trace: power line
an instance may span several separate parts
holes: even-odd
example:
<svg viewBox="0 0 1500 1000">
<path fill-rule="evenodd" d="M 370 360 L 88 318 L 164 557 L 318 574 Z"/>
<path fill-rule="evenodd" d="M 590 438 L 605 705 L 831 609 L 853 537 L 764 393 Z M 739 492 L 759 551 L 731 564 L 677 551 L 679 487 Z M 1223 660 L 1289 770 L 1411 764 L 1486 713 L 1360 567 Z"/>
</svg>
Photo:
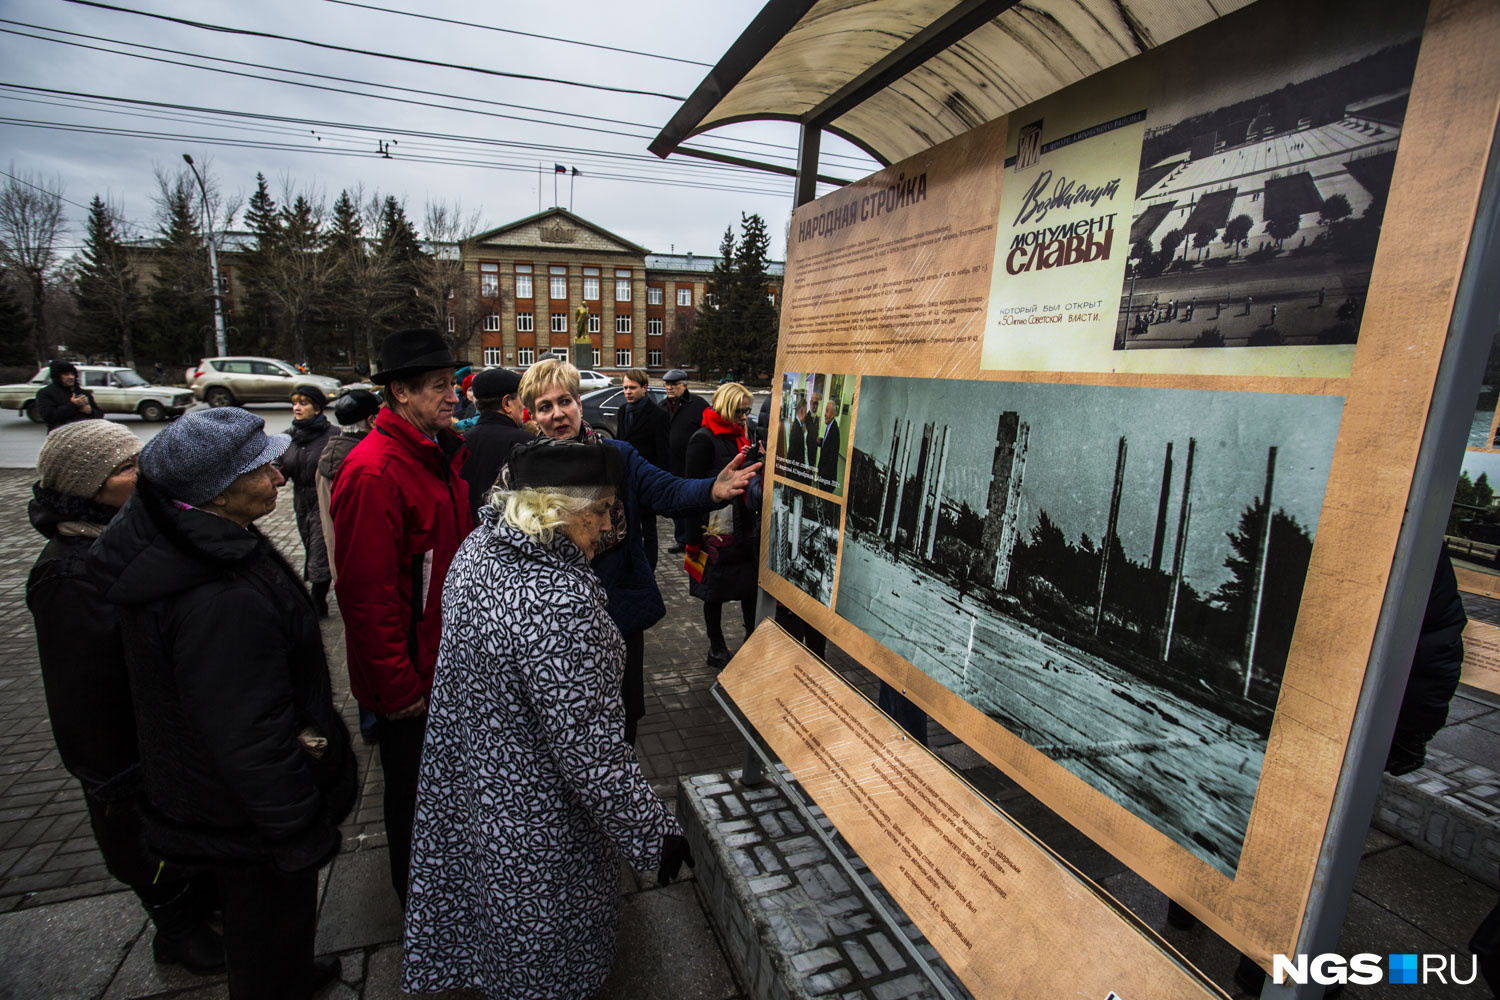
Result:
<svg viewBox="0 0 1500 1000">
<path fill-rule="evenodd" d="M 687 100 L 683 96 L 651 91 L 584 83 L 576 81 L 503 71 L 344 46 L 261 31 L 223 26 L 103 3 L 98 0 L 63 0 L 69 3 L 150 18 L 215 32 L 285 41 L 322 49 L 446 69 L 453 69 L 504 78 L 550 83 L 609 92 L 661 98 L 681 102 Z"/>
<path fill-rule="evenodd" d="M 331 3 L 460 26 L 516 35 L 543 40 L 610 51 L 708 68 L 712 68 L 714 64 L 665 55 L 534 33 L 480 23 L 458 20 L 343 0 L 326 0 Z"/>
<path fill-rule="evenodd" d="M 6 171 L 0 170 L 0 174 L 16 182 L 32 188 L 45 194 L 56 197 L 61 201 L 87 211 L 89 207 L 64 197 L 60 192 L 56 192 L 25 180 Z"/>
<path fill-rule="evenodd" d="M 0 18 L 0 23 L 129 47 L 320 79 L 482 104 L 633 127 L 638 127 L 635 122 L 550 108 L 532 106 L 383 83 L 180 50 Z M 1 30 L 18 36 L 133 58 L 276 83 L 400 103 L 407 103 L 464 113 L 482 114 L 475 109 L 449 105 L 409 101 L 380 94 L 370 94 L 338 88 L 323 87 L 305 82 L 231 71 L 215 67 L 156 58 L 49 37 Z M 729 136 L 715 137 L 719 141 L 787 151 L 783 153 L 763 153 L 759 155 L 795 161 L 795 146 Z M 566 123 L 506 115 L 491 116 L 540 125 L 567 128 L 587 128 Z M 828 152 L 822 156 L 867 165 L 868 157 Z M 635 138 L 651 138 L 655 132 L 629 133 L 600 129 L 600 133 Z M 735 151 L 704 142 L 703 147 L 728 152 Z"/>
</svg>

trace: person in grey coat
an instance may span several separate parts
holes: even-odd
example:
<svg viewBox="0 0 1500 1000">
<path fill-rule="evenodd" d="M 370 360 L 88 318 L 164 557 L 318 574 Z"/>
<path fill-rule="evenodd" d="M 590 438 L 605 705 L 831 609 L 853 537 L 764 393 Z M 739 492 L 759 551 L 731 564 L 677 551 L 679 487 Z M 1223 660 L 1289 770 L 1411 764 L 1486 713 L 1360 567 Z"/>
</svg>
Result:
<svg viewBox="0 0 1500 1000">
<path fill-rule="evenodd" d="M 481 509 L 479 524 L 460 546 L 444 584 L 441 639 L 421 760 L 405 921 L 401 989 L 416 994 L 470 988 L 496 1000 L 558 1000 L 593 996 L 614 964 L 620 910 L 619 867 L 622 859 L 639 870 L 658 869 L 658 881 L 668 882 L 691 856 L 677 823 L 644 776 L 624 730 L 621 686 L 626 650 L 590 561 L 610 527 L 616 492 L 626 481 L 626 458 L 614 447 L 543 438 L 514 448 L 499 489 Z"/>
<path fill-rule="evenodd" d="M 293 507 L 298 531 L 304 550 L 303 579 L 310 583 L 316 609 L 321 618 L 329 614 L 327 599 L 332 579 L 318 502 L 317 475 L 318 463 L 327 442 L 338 433 L 323 413 L 328 400 L 319 388 L 308 383 L 294 387 L 291 396 L 294 420 L 288 430 L 292 443 L 279 462 L 282 473 L 293 486 Z"/>
</svg>

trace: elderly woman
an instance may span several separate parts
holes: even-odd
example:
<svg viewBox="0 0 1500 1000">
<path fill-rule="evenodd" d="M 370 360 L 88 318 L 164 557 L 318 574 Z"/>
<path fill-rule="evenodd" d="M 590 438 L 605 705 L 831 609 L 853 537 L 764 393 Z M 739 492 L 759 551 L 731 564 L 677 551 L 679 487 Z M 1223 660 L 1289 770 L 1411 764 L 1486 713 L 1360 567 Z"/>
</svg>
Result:
<svg viewBox="0 0 1500 1000">
<path fill-rule="evenodd" d="M 327 601 L 332 578 L 319 508 L 317 472 L 319 460 L 326 445 L 338 433 L 323 413 L 328 400 L 319 388 L 309 383 L 294 387 L 291 396 L 293 421 L 287 432 L 292 442 L 279 462 L 284 477 L 293 484 L 293 510 L 304 553 L 302 576 L 311 586 L 314 604 L 320 617 L 326 617 L 329 611 Z"/>
<path fill-rule="evenodd" d="M 626 740 L 634 742 L 638 720 L 644 715 L 644 631 L 665 616 L 665 605 L 643 545 L 643 519 L 658 516 L 693 518 L 729 502 L 757 478 L 759 464 L 742 469 L 743 457 L 737 457 L 714 477 L 687 481 L 660 470 L 626 442 L 611 439 L 604 443 L 619 450 L 626 467 L 611 524 L 591 562 L 608 596 L 607 609 L 626 641 L 624 688 Z M 533 413 L 543 437 L 559 440 L 595 441 L 593 429 L 582 419 L 579 373 L 575 367 L 558 359 L 548 359 L 529 367 L 520 385 L 521 402 Z"/>
<path fill-rule="evenodd" d="M 157 962 L 180 963 L 200 974 L 220 970 L 225 962 L 222 941 L 195 913 L 188 877 L 180 868 L 165 868 L 141 844 L 141 821 L 135 805 L 139 757 L 118 609 L 107 601 L 85 564 L 89 548 L 134 491 L 140 441 L 126 426 L 100 419 L 62 425 L 47 437 L 37 458 L 39 477 L 29 509 L 32 526 L 48 540 L 27 579 L 26 600 L 35 622 L 39 658 L 52 730 L 63 764 L 82 787 L 95 839 L 109 873 L 135 891 L 156 926 L 152 952 Z"/>
<path fill-rule="evenodd" d="M 262 419 L 240 408 L 226 407 L 187 414 L 156 435 L 141 451 L 136 491 L 94 545 L 88 564 L 107 600 L 118 606 L 140 747 L 145 841 L 165 861 L 212 867 L 220 878 L 229 997 L 303 1000 L 338 974 L 337 960 L 313 961 L 318 871 L 341 847 L 338 827 L 356 797 L 355 768 L 348 733 L 335 707 L 316 611 L 297 574 L 253 523 L 274 510 L 283 477 L 273 463 L 288 446 L 286 435 L 264 435 Z"/>
<path fill-rule="evenodd" d="M 493 998 L 583 998 L 594 994 L 613 966 L 619 915 L 619 859 L 669 882 L 689 855 L 679 828 L 640 770 L 634 751 L 623 737 L 624 710 L 620 694 L 626 646 L 606 610 L 604 590 L 590 566 L 612 528 L 611 511 L 628 472 L 621 452 L 605 445 L 542 440 L 521 445 L 512 454 L 500 489 L 480 511 L 480 523 L 458 550 L 445 584 L 442 638 L 423 749 L 404 936 L 403 990 L 422 993 L 468 987 Z"/>
<path fill-rule="evenodd" d="M 702 601 L 708 642 L 707 665 L 719 669 L 728 664 L 730 657 L 722 626 L 722 608 L 727 601 L 739 601 L 746 637 L 753 630 L 759 554 L 759 489 L 753 488 L 726 507 L 689 523 L 686 541 L 690 593 Z M 743 385 L 733 382 L 719 386 L 703 416 L 703 426 L 689 439 L 685 459 L 685 472 L 689 479 L 715 475 L 751 448 L 748 425 L 752 407 L 752 395 Z"/>
</svg>

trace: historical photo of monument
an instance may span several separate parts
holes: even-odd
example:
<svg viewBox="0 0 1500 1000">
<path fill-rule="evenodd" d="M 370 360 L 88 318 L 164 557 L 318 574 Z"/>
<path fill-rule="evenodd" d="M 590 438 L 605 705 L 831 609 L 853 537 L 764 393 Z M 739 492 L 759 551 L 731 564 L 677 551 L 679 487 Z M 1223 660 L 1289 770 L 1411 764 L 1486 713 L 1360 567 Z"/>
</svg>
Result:
<svg viewBox="0 0 1500 1000">
<path fill-rule="evenodd" d="M 771 526 L 766 563 L 769 569 L 824 605 L 831 606 L 837 557 L 841 507 L 828 499 L 778 483 L 772 490 Z"/>
<path fill-rule="evenodd" d="M 1404 0 L 1344 1 L 1285 5 L 1285 17 L 1244 18 L 1243 29 L 1199 32 L 1185 59 L 1160 59 L 1148 109 L 1128 241 L 1128 258 L 1114 340 L 1115 350 L 1353 344 L 1357 340 L 1425 19 L 1427 3 Z"/>
<path fill-rule="evenodd" d="M 853 447 L 837 613 L 1103 793 L 1232 878 L 1236 869 L 1296 621 L 1342 411 L 1341 397 L 864 377 L 860 386 L 860 420 Z"/>
<path fill-rule="evenodd" d="M 776 474 L 839 496 L 843 494 L 855 379 L 854 375 L 787 372 L 783 377 L 779 433 L 775 466 Z"/>
</svg>

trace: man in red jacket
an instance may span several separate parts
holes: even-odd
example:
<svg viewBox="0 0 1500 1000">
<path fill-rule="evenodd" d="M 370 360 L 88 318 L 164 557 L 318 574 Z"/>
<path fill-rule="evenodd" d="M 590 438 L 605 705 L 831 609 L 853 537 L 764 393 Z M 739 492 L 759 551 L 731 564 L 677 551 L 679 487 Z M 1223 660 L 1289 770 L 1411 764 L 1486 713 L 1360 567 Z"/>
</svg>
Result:
<svg viewBox="0 0 1500 1000">
<path fill-rule="evenodd" d="M 389 335 L 382 346 L 382 370 L 370 378 L 385 387 L 385 401 L 372 430 L 345 458 L 332 495 L 338 604 L 345 623 L 349 680 L 356 699 L 380 718 L 376 734 L 385 781 L 384 808 L 393 886 L 405 907 L 414 808 L 427 708 L 442 627 L 441 590 L 453 555 L 471 527 L 467 485 L 460 474 L 466 455 L 461 438 L 448 429 L 456 402 L 454 371 L 457 363 L 439 333 L 426 330 L 408 330 Z"/>
</svg>

